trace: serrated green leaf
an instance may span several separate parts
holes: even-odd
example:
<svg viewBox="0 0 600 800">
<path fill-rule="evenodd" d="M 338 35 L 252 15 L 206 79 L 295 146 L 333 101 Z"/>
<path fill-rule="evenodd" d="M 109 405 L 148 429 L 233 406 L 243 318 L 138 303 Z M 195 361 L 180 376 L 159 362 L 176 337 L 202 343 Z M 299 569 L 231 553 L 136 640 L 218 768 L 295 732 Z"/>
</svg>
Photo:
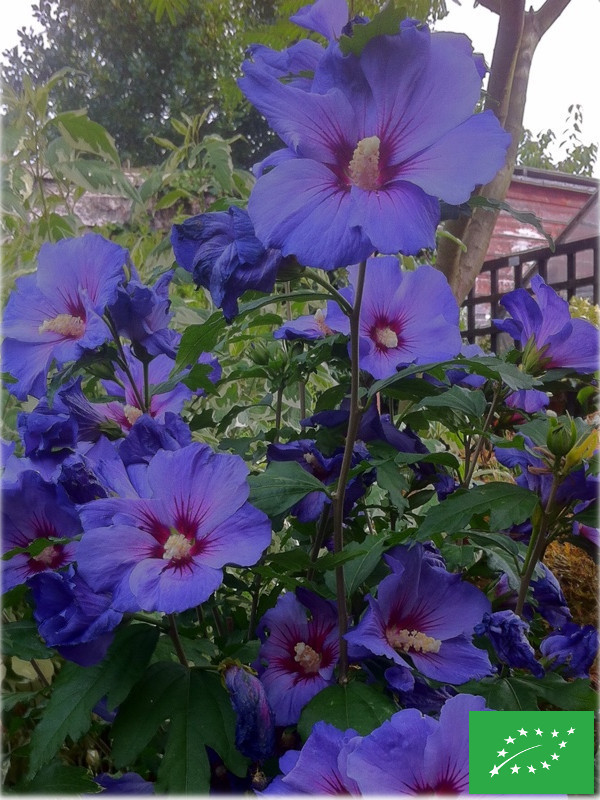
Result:
<svg viewBox="0 0 600 800">
<path fill-rule="evenodd" d="M 27 620 L 23 620 L 15 622 L 2 624 L 2 643 L 4 655 L 11 656 L 16 656 L 22 659 L 27 660 L 33 658 L 45 659 L 51 657 L 53 653 L 40 639 L 35 622 Z"/>
<path fill-rule="evenodd" d="M 160 725 L 171 716 L 173 688 L 185 672 L 185 668 L 179 664 L 161 661 L 151 665 L 121 705 L 113 726 L 113 742 L 112 757 L 117 767 L 123 767 L 131 763 L 150 741 Z"/>
<path fill-rule="evenodd" d="M 331 300 L 331 295 L 325 293 L 312 290 L 299 290 L 288 293 L 282 294 L 271 295 L 241 304 L 239 316 L 243 316 L 248 313 L 270 304 L 289 301 L 300 302 L 304 302 L 320 300 Z"/>
<path fill-rule="evenodd" d="M 504 382 L 511 390 L 529 389 L 539 384 L 540 380 L 520 370 L 516 365 L 508 363 L 497 357 L 491 356 L 484 356 L 467 359 L 453 359 L 448 361 L 408 367 L 387 378 L 374 382 L 368 391 L 368 398 L 374 397 L 377 393 L 392 389 L 397 385 L 401 386 L 406 384 L 406 378 L 419 373 L 433 373 L 441 369 L 459 368 L 471 373 L 478 374 L 490 379 Z"/>
<path fill-rule="evenodd" d="M 344 552 L 363 551 L 360 556 L 351 560 L 343 566 L 344 573 L 346 594 L 349 598 L 358 590 L 360 586 L 380 563 L 382 554 L 386 544 L 387 536 L 368 536 L 363 543 L 353 542 L 349 542 L 344 548 Z"/>
<path fill-rule="evenodd" d="M 486 401 L 485 396 L 482 391 L 477 389 L 472 390 L 457 386 L 453 386 L 448 390 L 437 395 L 426 397 L 418 404 L 418 408 L 433 408 L 437 407 L 448 408 L 458 411 L 464 414 L 468 417 L 478 420 L 482 419 L 486 406 Z"/>
<path fill-rule="evenodd" d="M 179 199 L 189 198 L 189 193 L 181 189 L 173 189 L 160 198 L 156 203 L 155 207 L 155 211 L 166 209 L 172 207 Z"/>
<path fill-rule="evenodd" d="M 65 180 L 70 181 L 79 187 L 91 192 L 100 191 L 105 193 L 122 197 L 127 197 L 137 202 L 141 202 L 141 198 L 135 188 L 121 171 L 105 162 L 92 159 L 76 159 L 66 162 L 62 162 L 55 167 L 55 172 Z"/>
<path fill-rule="evenodd" d="M 120 167 L 120 161 L 113 137 L 108 132 L 102 125 L 89 119 L 86 113 L 67 111 L 57 115 L 52 121 L 58 128 L 61 135 L 68 145 L 76 151 L 87 153 L 103 157 L 113 163 L 116 167 Z"/>
<path fill-rule="evenodd" d="M 394 462 L 399 465 L 408 465 L 416 463 L 431 463 L 438 464 L 449 467 L 456 470 L 459 466 L 458 459 L 452 453 L 445 451 L 424 454 L 420 453 L 406 453 L 400 452 L 394 457 Z"/>
<path fill-rule="evenodd" d="M 558 674 L 553 672 L 547 672 L 542 680 L 523 679 L 535 685 L 538 696 L 560 709 L 567 710 L 585 710 L 596 711 L 598 703 L 598 696 L 592 687 L 589 680 L 584 678 L 567 681 Z"/>
<path fill-rule="evenodd" d="M 353 25 L 352 36 L 342 35 L 339 41 L 339 47 L 344 55 L 352 54 L 359 56 L 369 41 L 376 36 L 388 34 L 392 35 L 398 33 L 401 21 L 407 17 L 407 11 L 405 6 L 399 6 L 397 2 L 391 0 L 380 13 L 376 14 L 369 23 L 362 25 Z"/>
<path fill-rule="evenodd" d="M 492 482 L 466 490 L 455 492 L 438 505 L 430 508 L 420 528 L 419 539 L 424 541 L 437 533 L 455 533 L 467 526 L 474 515 L 489 515 L 489 526 L 494 531 L 504 530 L 529 518 L 532 514 L 538 502 L 538 497 L 532 492 L 517 485 L 503 482 Z"/>
<path fill-rule="evenodd" d="M 555 673 L 547 673 L 543 678 L 513 676 L 502 678 L 485 678 L 480 681 L 473 681 L 454 687 L 461 692 L 480 695 L 486 698 L 488 707 L 498 710 L 539 710 L 539 699 L 548 702 L 560 709 L 569 710 L 595 710 L 597 706 L 597 695 L 591 687 L 589 680 L 583 678 L 568 682 Z"/>
<path fill-rule="evenodd" d="M 519 683 L 513 678 L 485 678 L 479 681 L 472 681 L 455 687 L 459 692 L 480 695 L 484 697 L 489 708 L 496 710 L 538 710 L 536 692 L 534 686 L 524 682 Z"/>
<path fill-rule="evenodd" d="M 298 731 L 304 740 L 308 738 L 316 722 L 325 721 L 343 731 L 352 728 L 362 735 L 366 735 L 392 716 L 397 710 L 393 701 L 377 690 L 358 681 L 354 681 L 344 686 L 337 685 L 326 688 L 314 697 L 303 710 L 298 725 Z"/>
<path fill-rule="evenodd" d="M 231 147 L 229 143 L 221 137 L 217 135 L 208 135 L 201 141 L 206 153 L 206 164 L 213 174 L 216 180 L 224 192 L 231 193 L 235 191 L 235 185 L 233 182 L 233 163 L 231 155 Z"/>
<path fill-rule="evenodd" d="M 249 477 L 250 491 L 249 502 L 256 506 L 269 516 L 276 516 L 288 510 L 308 494 L 317 491 L 328 494 L 328 490 L 322 482 L 305 470 L 297 462 L 272 462 L 262 474 Z"/>
<path fill-rule="evenodd" d="M 6 712 L 10 711 L 16 706 L 21 703 L 27 704 L 31 701 L 39 697 L 39 692 L 31 691 L 33 692 L 2 692 L 2 710 Z"/>
<path fill-rule="evenodd" d="M 187 327 L 182 336 L 178 350 L 176 360 L 177 366 L 187 366 L 195 364 L 201 353 L 212 351 L 226 327 L 226 323 L 223 314 L 219 311 L 214 313 L 201 325 L 192 325 Z"/>
<path fill-rule="evenodd" d="M 240 777 L 246 774 L 248 762 L 235 748 L 235 716 L 228 693 L 223 686 L 219 676 L 213 673 L 192 670 L 187 672 L 179 687 L 182 702 L 179 713 L 173 713 L 164 758 L 158 773 L 157 790 L 171 793 L 208 793 L 210 786 L 210 767 L 203 745 L 212 748 L 223 760 L 228 769 Z"/>
<path fill-rule="evenodd" d="M 598 502 L 596 500 L 581 511 L 574 515 L 574 519 L 578 521 L 581 524 L 594 528 L 598 528 Z"/>
<path fill-rule="evenodd" d="M 123 701 L 143 671 L 151 656 L 158 638 L 158 629 L 145 625 L 131 625 L 119 629 L 105 659 L 97 665 L 83 668 L 73 663 L 65 664 L 53 685 L 53 691 L 43 716 L 32 735 L 29 774 L 30 778 L 55 755 L 67 736 L 76 741 L 89 729 L 91 722 L 91 712 L 95 704 L 104 696 L 108 695 L 108 704 L 111 708 Z"/>
<path fill-rule="evenodd" d="M 65 795 L 97 793 L 101 791 L 101 787 L 93 780 L 85 768 L 66 765 L 59 762 L 56 762 L 45 767 L 30 781 L 19 784 L 16 788 L 19 794 L 41 794 L 49 796 L 61 796 Z"/>
<path fill-rule="evenodd" d="M 131 763 L 150 741 L 161 725 L 170 720 L 165 754 L 159 770 L 157 788 L 162 792 L 208 794 L 210 779 L 210 767 L 204 746 L 209 746 L 217 752 L 230 770 L 239 775 L 246 773 L 247 761 L 235 749 L 235 716 L 227 693 L 218 675 L 198 670 L 190 670 L 173 662 L 159 662 L 150 666 L 143 677 L 120 708 L 113 730 L 113 758 L 118 766 L 123 767 Z"/>
<path fill-rule="evenodd" d="M 471 197 L 467 204 L 473 208 L 482 208 L 497 211 L 505 211 L 520 222 L 530 225 L 547 239 L 550 249 L 554 252 L 555 246 L 553 238 L 544 228 L 541 220 L 535 214 L 518 210 L 514 208 L 506 202 L 484 197 L 479 195 L 476 195 Z"/>
<path fill-rule="evenodd" d="M 207 394 L 211 394 L 216 391 L 214 382 L 210 379 L 210 375 L 214 372 L 214 366 L 210 364 L 195 364 L 186 377 L 182 379 L 180 378 L 179 383 L 183 383 L 191 389 L 195 391 L 201 388 Z"/>
<path fill-rule="evenodd" d="M 409 489 L 409 483 L 394 460 L 387 460 L 376 465 L 377 473 L 377 483 L 380 487 L 388 492 L 390 501 L 400 513 L 407 505 L 408 501 L 403 493 Z"/>
</svg>

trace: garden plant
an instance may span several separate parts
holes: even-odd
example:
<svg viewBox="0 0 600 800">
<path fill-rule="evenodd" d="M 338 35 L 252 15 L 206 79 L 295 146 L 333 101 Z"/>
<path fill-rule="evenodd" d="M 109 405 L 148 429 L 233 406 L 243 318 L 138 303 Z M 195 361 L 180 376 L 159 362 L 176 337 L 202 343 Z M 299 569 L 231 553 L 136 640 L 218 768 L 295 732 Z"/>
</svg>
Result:
<svg viewBox="0 0 600 800">
<path fill-rule="evenodd" d="M 46 233 L 34 271 L 17 278 L 4 309 L 5 428 L 2 499 L 5 786 L 18 793 L 363 794 L 468 793 L 468 712 L 472 710 L 594 710 L 597 702 L 590 677 L 598 646 L 597 628 L 578 619 L 545 559 L 550 545 L 566 542 L 595 556 L 597 478 L 593 378 L 598 359 L 598 331 L 592 322 L 571 316 L 568 303 L 538 276 L 502 297 L 502 355 L 462 341 L 457 300 L 435 261 L 442 219 L 469 213 L 471 194 L 503 168 L 510 139 L 493 112 L 479 107 L 486 65 L 463 34 L 436 33 L 391 5 L 372 19 L 350 15 L 345 0 L 317 0 L 291 18 L 312 34 L 280 52 L 262 45 L 250 48 L 238 86 L 280 139 L 282 146 L 254 168 L 254 177 L 227 169 L 227 141 L 217 142 L 222 158 L 202 163 L 222 192 L 209 210 L 177 220 L 168 239 L 151 232 L 153 250 L 121 232 L 73 234 L 73 216 L 61 228 L 58 196 L 47 218 L 42 207 L 35 234 Z M 107 156 L 109 139 L 83 117 L 65 114 L 55 124 L 66 148 L 53 145 L 50 160 L 64 186 L 92 160 Z M 186 137 L 185 159 L 216 152 Z M 80 150 L 75 168 L 66 145 Z"/>
</svg>

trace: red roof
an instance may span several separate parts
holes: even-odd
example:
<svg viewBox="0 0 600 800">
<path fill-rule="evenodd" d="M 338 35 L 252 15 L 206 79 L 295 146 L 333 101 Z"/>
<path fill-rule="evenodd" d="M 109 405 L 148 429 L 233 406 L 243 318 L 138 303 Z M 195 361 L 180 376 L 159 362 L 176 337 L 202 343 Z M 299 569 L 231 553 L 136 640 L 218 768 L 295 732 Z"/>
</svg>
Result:
<svg viewBox="0 0 600 800">
<path fill-rule="evenodd" d="M 534 213 L 541 221 L 545 230 L 555 239 L 571 241 L 598 233 L 598 190 L 600 182 L 592 178 L 586 178 L 553 171 L 521 167 L 517 166 L 505 201 L 516 210 Z M 548 241 L 533 227 L 517 220 L 503 210 L 499 215 L 487 254 L 488 259 L 546 246 Z"/>
</svg>

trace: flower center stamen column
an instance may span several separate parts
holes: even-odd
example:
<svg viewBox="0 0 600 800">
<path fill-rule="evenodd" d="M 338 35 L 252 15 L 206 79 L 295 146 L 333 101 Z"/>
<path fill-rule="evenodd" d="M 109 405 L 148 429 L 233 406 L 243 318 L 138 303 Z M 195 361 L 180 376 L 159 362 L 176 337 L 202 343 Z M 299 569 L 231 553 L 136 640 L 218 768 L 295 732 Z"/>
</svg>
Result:
<svg viewBox="0 0 600 800">
<path fill-rule="evenodd" d="M 344 453 L 337 486 L 332 502 L 333 508 L 334 554 L 343 552 L 343 533 L 344 501 L 353 452 L 361 415 L 359 400 L 360 377 L 359 368 L 359 328 L 360 314 L 366 271 L 366 260 L 359 265 L 355 290 L 355 297 L 352 312 L 349 316 L 350 322 L 351 371 L 350 409 Z M 344 637 L 347 631 L 348 624 L 343 566 L 339 563 L 336 567 L 336 592 L 340 645 L 339 668 L 339 684 L 347 683 L 348 660 L 347 643 Z"/>
</svg>

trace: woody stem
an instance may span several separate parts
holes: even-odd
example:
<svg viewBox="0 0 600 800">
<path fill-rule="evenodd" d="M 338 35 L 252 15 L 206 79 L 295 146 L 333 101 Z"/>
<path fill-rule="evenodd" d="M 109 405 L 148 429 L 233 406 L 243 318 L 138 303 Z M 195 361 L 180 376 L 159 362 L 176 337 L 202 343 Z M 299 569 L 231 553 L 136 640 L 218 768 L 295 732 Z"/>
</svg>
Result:
<svg viewBox="0 0 600 800">
<path fill-rule="evenodd" d="M 362 412 L 359 403 L 360 376 L 359 369 L 359 330 L 360 312 L 366 272 L 366 261 L 362 261 L 359 266 L 353 307 L 350 316 L 351 379 L 350 410 L 343 458 L 336 490 L 333 499 L 334 554 L 343 553 L 343 535 L 344 501 L 353 452 Z M 348 623 L 343 565 L 339 564 L 336 567 L 336 591 L 340 645 L 339 670 L 339 682 L 343 684 L 347 683 L 348 660 L 347 643 L 344 636 L 347 631 Z"/>
</svg>

